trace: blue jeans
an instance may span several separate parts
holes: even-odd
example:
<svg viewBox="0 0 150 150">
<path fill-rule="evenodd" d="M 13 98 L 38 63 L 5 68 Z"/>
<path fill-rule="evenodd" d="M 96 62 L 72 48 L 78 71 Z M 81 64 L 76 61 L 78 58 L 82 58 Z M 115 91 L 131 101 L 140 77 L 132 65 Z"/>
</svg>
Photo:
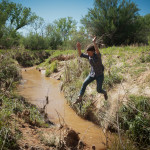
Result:
<svg viewBox="0 0 150 150">
<path fill-rule="evenodd" d="M 104 80 L 104 74 L 101 75 L 97 77 L 91 77 L 89 74 L 88 76 L 85 80 L 82 86 L 80 91 L 80 95 L 78 96 L 83 96 L 85 92 L 87 85 L 91 83 L 92 81 L 96 80 L 97 86 L 97 91 L 98 93 L 102 93 L 105 94 L 106 92 L 106 91 L 102 89 L 102 85 Z"/>
</svg>

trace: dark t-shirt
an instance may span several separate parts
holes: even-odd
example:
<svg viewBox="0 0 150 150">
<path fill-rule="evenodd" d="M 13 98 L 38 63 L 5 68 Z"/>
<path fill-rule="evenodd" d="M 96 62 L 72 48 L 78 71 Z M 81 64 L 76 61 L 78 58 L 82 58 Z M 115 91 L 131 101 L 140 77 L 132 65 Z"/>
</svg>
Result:
<svg viewBox="0 0 150 150">
<path fill-rule="evenodd" d="M 102 63 L 101 56 L 101 54 L 99 54 L 93 53 L 95 54 L 91 57 L 86 54 L 82 53 L 80 57 L 82 57 L 88 59 L 91 66 L 90 76 L 92 77 L 96 77 L 103 74 L 104 68 L 104 67 Z"/>
</svg>

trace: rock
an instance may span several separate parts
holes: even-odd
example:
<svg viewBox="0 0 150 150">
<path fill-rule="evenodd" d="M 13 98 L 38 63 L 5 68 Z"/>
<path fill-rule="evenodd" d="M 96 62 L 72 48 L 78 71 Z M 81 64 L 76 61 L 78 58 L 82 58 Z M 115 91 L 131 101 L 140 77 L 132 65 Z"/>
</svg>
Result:
<svg viewBox="0 0 150 150">
<path fill-rule="evenodd" d="M 44 150 L 44 149 L 37 146 L 36 147 L 32 146 L 31 145 L 30 150 Z"/>
<path fill-rule="evenodd" d="M 73 130 L 69 130 L 67 133 L 67 134 L 64 138 L 65 143 L 67 147 L 74 147 L 78 146 L 78 143 L 80 139 L 77 133 Z"/>
<path fill-rule="evenodd" d="M 0 106 L 2 106 L 2 99 L 0 99 Z"/>
<path fill-rule="evenodd" d="M 24 148 L 26 149 L 30 148 L 29 147 L 28 143 L 25 143 Z"/>
<path fill-rule="evenodd" d="M 96 150 L 96 148 L 93 144 L 92 149 L 92 150 Z"/>
<path fill-rule="evenodd" d="M 18 119 L 19 118 L 23 117 L 22 116 L 22 113 L 21 112 L 17 112 Z"/>
<path fill-rule="evenodd" d="M 87 145 L 82 141 L 80 141 L 79 144 L 78 148 L 81 149 L 85 149 L 83 148 Z"/>
<path fill-rule="evenodd" d="M 59 80 L 61 79 L 61 75 L 56 79 Z"/>
<path fill-rule="evenodd" d="M 26 125 L 22 124 L 22 128 L 25 128 L 25 126 Z"/>
<path fill-rule="evenodd" d="M 30 115 L 30 111 L 28 110 L 24 110 L 23 113 L 24 116 L 29 116 Z"/>
</svg>

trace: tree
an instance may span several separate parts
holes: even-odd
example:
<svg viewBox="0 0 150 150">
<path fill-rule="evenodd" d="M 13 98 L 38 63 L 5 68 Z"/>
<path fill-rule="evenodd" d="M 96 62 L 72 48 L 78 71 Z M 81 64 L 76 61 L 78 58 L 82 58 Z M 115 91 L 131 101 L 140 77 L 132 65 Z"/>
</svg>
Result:
<svg viewBox="0 0 150 150">
<path fill-rule="evenodd" d="M 48 24 L 46 27 L 46 37 L 49 47 L 49 48 L 54 50 L 58 49 L 58 46 L 62 45 L 62 41 L 61 34 L 57 31 L 56 26 L 52 24 Z"/>
<path fill-rule="evenodd" d="M 23 27 L 32 23 L 37 17 L 34 13 L 31 12 L 31 8 L 24 7 L 20 4 L 15 4 L 15 3 L 13 4 L 14 6 L 11 13 L 10 24 L 11 25 L 13 26 L 15 30 L 17 30 Z"/>
<path fill-rule="evenodd" d="M 35 32 L 35 34 L 37 34 L 39 30 L 39 33 L 43 36 L 44 35 L 45 23 L 43 18 L 42 17 L 38 17 L 38 15 L 35 20 L 32 22 L 30 26 L 32 27 L 30 28 L 33 28 Z"/>
<path fill-rule="evenodd" d="M 141 31 L 140 30 L 141 36 L 143 35 L 143 38 L 145 38 L 145 42 L 146 40 L 148 44 L 148 41 L 150 45 L 150 14 L 148 14 L 146 15 L 141 17 L 140 22 L 141 20 L 141 26 L 143 27 Z"/>
<path fill-rule="evenodd" d="M 89 9 L 88 14 L 84 17 L 81 20 L 82 24 L 86 27 L 88 31 L 92 34 L 102 38 L 104 44 L 111 46 L 111 45 L 130 44 L 135 42 L 138 31 L 140 31 L 141 27 L 141 25 L 138 19 L 139 18 L 139 14 L 138 13 L 139 9 L 137 8 L 136 4 L 130 1 L 124 0 L 95 0 L 94 7 L 93 9 Z"/>
<path fill-rule="evenodd" d="M 62 41 L 66 42 L 67 39 L 68 41 L 70 34 L 71 36 L 71 34 L 76 28 L 76 24 L 77 24 L 75 20 L 74 21 L 72 17 L 68 17 L 66 18 L 62 18 L 58 20 L 55 20 L 54 23 L 55 26 L 58 33 L 59 32 L 60 33 L 62 40 Z"/>
<path fill-rule="evenodd" d="M 6 1 L 3 0 L 0 4 L 0 38 L 2 38 L 3 34 L 3 29 L 5 26 L 6 22 L 10 16 L 11 14 L 12 7 L 12 3 L 8 3 L 8 1 L 4 0 Z"/>
<path fill-rule="evenodd" d="M 149 37 L 150 37 L 150 14 L 148 14 L 143 17 L 144 21 L 143 20 L 143 25 L 145 25 L 145 29 L 147 30 L 145 30 Z"/>
<path fill-rule="evenodd" d="M 83 49 L 85 49 L 90 42 L 92 40 L 88 38 L 90 37 L 89 36 L 85 28 L 83 26 L 81 27 L 80 27 L 79 31 L 75 30 L 77 31 L 72 32 L 72 35 L 69 42 L 70 49 L 76 49 L 76 43 L 80 41 L 82 48 Z"/>
<path fill-rule="evenodd" d="M 15 39 L 19 38 L 17 37 L 18 35 L 17 30 L 27 25 L 28 25 L 36 19 L 38 17 L 33 13 L 32 13 L 30 8 L 23 7 L 21 4 L 17 4 L 12 2 L 10 2 L 7 0 L 2 0 L 2 2 L 0 4 L 0 45 L 7 48 L 9 44 L 9 48 L 10 47 L 16 44 L 18 45 L 18 43 Z"/>
<path fill-rule="evenodd" d="M 10 2 L 7 0 L 2 0 L 2 2 L 0 4 L 0 25 L 6 25 L 6 21 L 8 26 L 13 26 L 14 29 L 17 30 L 25 26 L 26 25 L 27 25 L 34 21 L 37 17 L 34 13 L 31 12 L 31 8 L 24 7 L 20 4 L 15 4 L 17 3 Z"/>
<path fill-rule="evenodd" d="M 23 40 L 23 44 L 26 49 L 34 50 L 38 50 L 47 49 L 48 48 L 48 44 L 46 40 L 47 39 L 41 36 L 41 35 L 37 33 L 37 34 L 31 32 L 27 35 L 28 36 L 22 39 Z"/>
</svg>

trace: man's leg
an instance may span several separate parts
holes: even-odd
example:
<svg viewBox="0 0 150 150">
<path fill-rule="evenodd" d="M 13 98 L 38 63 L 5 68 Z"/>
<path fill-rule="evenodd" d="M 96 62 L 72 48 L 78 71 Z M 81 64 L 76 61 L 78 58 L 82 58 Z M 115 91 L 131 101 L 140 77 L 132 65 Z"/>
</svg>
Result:
<svg viewBox="0 0 150 150">
<path fill-rule="evenodd" d="M 95 80 L 95 78 L 94 77 L 90 77 L 90 74 L 85 80 L 81 88 L 80 92 L 80 96 L 83 96 L 85 92 L 87 85 L 91 83 L 91 82 Z"/>
<path fill-rule="evenodd" d="M 85 80 L 81 88 L 79 96 L 77 100 L 75 100 L 77 101 L 73 103 L 76 104 L 82 101 L 82 96 L 84 95 L 87 85 L 91 83 L 91 82 L 95 80 L 95 78 L 91 77 L 90 78 L 90 74 Z"/>
<path fill-rule="evenodd" d="M 104 90 L 102 88 L 103 83 L 104 79 L 104 74 L 101 75 L 97 77 L 96 76 L 97 88 L 97 92 L 100 93 L 104 94 L 104 97 L 106 101 L 108 98 L 107 92 Z"/>
</svg>

